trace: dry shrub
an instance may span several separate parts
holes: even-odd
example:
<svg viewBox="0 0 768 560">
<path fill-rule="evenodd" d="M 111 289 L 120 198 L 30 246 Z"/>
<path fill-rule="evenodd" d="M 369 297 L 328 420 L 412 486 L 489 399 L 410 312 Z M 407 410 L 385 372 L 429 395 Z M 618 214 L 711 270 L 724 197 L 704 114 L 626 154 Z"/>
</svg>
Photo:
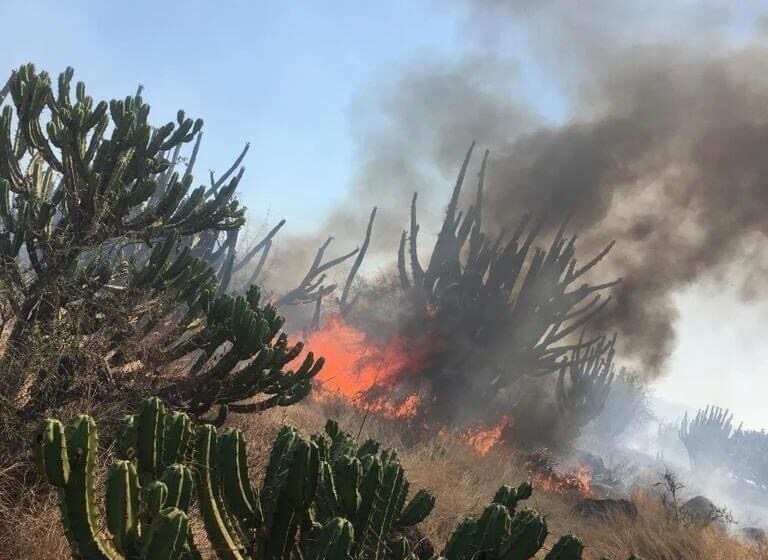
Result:
<svg viewBox="0 0 768 560">
<path fill-rule="evenodd" d="M 39 560 L 59 560 L 69 557 L 69 547 L 61 526 L 58 507 L 56 503 L 56 494 L 46 488 L 35 488 L 25 482 L 14 470 L 24 468 L 24 465 L 17 465 L 0 472 L 0 560 L 34 559 Z"/>
</svg>

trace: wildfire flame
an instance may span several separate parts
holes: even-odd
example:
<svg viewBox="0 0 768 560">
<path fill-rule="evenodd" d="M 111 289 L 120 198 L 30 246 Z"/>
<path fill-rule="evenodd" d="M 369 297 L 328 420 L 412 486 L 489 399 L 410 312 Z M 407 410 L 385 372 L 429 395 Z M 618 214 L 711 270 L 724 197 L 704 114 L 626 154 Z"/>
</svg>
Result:
<svg viewBox="0 0 768 560">
<path fill-rule="evenodd" d="M 432 336 L 427 335 L 417 339 L 396 337 L 384 342 L 373 341 L 361 330 L 347 322 L 341 316 L 335 315 L 328 318 L 322 328 L 312 333 L 307 341 L 306 348 L 326 358 L 326 365 L 316 378 L 324 390 L 346 399 L 355 406 L 393 418 L 408 418 L 416 415 L 422 402 L 420 397 L 414 394 L 408 395 L 399 401 L 386 397 L 371 395 L 372 390 L 386 390 L 395 388 L 405 375 L 416 375 L 434 356 L 438 346 Z"/>
<path fill-rule="evenodd" d="M 541 450 L 529 457 L 527 464 L 528 469 L 531 474 L 532 484 L 536 487 L 552 492 L 575 495 L 585 498 L 592 495 L 591 483 L 592 477 L 591 469 L 587 466 L 583 466 L 574 472 L 563 472 L 556 469 L 557 464 L 551 457 L 547 450 Z"/>
<path fill-rule="evenodd" d="M 323 390 L 315 395 L 332 395 L 344 398 L 353 406 L 391 418 L 412 418 L 418 415 L 425 400 L 418 395 L 406 393 L 399 399 L 392 396 L 403 384 L 404 380 L 412 379 L 429 366 L 441 349 L 439 341 L 429 332 L 418 338 L 395 337 L 384 341 L 373 340 L 363 331 L 346 321 L 339 314 L 328 318 L 322 328 L 311 334 L 305 348 L 325 357 L 327 363 L 316 378 Z M 545 450 L 532 456 L 528 465 L 534 485 L 548 491 L 577 494 L 584 497 L 591 495 L 591 470 L 584 466 L 576 472 L 564 473 L 557 470 L 555 464 Z M 495 426 L 471 427 L 461 433 L 461 437 L 479 455 L 486 455 L 500 442 L 504 431 L 513 421 L 511 417 L 503 416 Z M 436 434 L 445 433 L 440 428 Z"/>
<path fill-rule="evenodd" d="M 532 474 L 532 483 L 534 487 L 538 487 L 550 492 L 556 492 L 562 494 L 575 494 L 584 498 L 591 496 L 591 470 L 587 465 L 572 473 L 563 473 L 556 471 Z"/>
<path fill-rule="evenodd" d="M 469 428 L 465 434 L 466 441 L 480 456 L 485 455 L 494 447 L 498 444 L 501 439 L 502 434 L 504 430 L 510 423 L 510 417 L 504 416 L 497 425 L 487 429 L 477 428 Z"/>
</svg>

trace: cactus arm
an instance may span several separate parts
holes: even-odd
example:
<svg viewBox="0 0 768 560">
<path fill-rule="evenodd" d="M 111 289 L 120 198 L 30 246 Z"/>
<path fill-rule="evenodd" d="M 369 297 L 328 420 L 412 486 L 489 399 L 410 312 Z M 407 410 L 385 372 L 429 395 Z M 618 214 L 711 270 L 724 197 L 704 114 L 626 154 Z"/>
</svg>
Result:
<svg viewBox="0 0 768 560">
<path fill-rule="evenodd" d="M 281 491 L 270 523 L 267 527 L 269 537 L 264 544 L 264 557 L 268 560 L 277 560 L 288 557 L 295 545 L 298 529 L 301 524 L 308 522 L 309 512 L 317 490 L 320 471 L 319 449 L 315 442 L 299 439 L 296 444 L 286 481 Z"/>
<path fill-rule="evenodd" d="M 214 478 L 212 462 L 215 455 L 216 433 L 215 428 L 210 425 L 199 426 L 197 432 L 195 450 L 195 467 L 194 471 L 199 505 L 205 528 L 212 545 L 221 560 L 246 560 L 246 556 L 241 553 L 222 514 Z"/>
<path fill-rule="evenodd" d="M 193 478 L 190 469 L 184 465 L 180 464 L 174 464 L 167 467 L 160 478 L 160 482 L 166 486 L 168 494 L 164 503 L 164 507 L 174 507 L 186 513 L 191 503 L 193 484 Z"/>
<path fill-rule="evenodd" d="M 180 560 L 184 551 L 189 530 L 188 519 L 184 512 L 176 508 L 166 508 L 158 512 L 149 528 L 142 556 L 148 560 Z"/>
<path fill-rule="evenodd" d="M 146 518 L 149 522 L 164 508 L 168 497 L 168 488 L 164 483 L 158 480 L 153 481 L 144 488 L 144 502 Z"/>
<path fill-rule="evenodd" d="M 118 453 L 122 458 L 131 460 L 136 457 L 138 441 L 137 414 L 131 414 L 124 417 L 119 426 L 116 441 L 116 445 Z"/>
<path fill-rule="evenodd" d="M 510 530 L 511 520 L 507 508 L 498 504 L 491 504 L 485 509 L 478 522 L 478 527 L 473 536 L 471 544 L 472 549 L 475 553 L 482 551 L 489 557 L 493 558 L 499 556 L 504 540 L 508 535 Z"/>
<path fill-rule="evenodd" d="M 98 438 L 95 422 L 90 416 L 80 415 L 67 428 L 65 433 L 70 467 L 69 479 L 62 491 L 61 510 L 67 536 L 74 553 L 87 560 L 119 560 L 123 558 L 104 536 L 100 528 L 100 518 L 95 501 L 94 472 L 96 465 Z"/>
<path fill-rule="evenodd" d="M 338 500 L 339 514 L 352 520 L 356 514 L 361 503 L 361 496 L 359 490 L 363 473 L 362 463 L 357 457 L 342 456 L 337 459 L 333 467 L 333 482 L 338 494 Z"/>
<path fill-rule="evenodd" d="M 469 545 L 472 541 L 479 525 L 476 519 L 465 519 L 455 528 L 449 539 L 441 556 L 448 560 L 464 560 L 472 557 L 472 552 Z"/>
<path fill-rule="evenodd" d="M 189 446 L 192 436 L 192 424 L 190 418 L 185 413 L 174 412 L 166 417 L 165 439 L 163 453 L 163 464 L 167 466 L 177 463 L 183 463 L 187 457 Z"/>
<path fill-rule="evenodd" d="M 581 540 L 577 537 L 571 535 L 567 535 L 560 538 L 545 557 L 544 560 L 581 560 L 584 546 Z"/>
<path fill-rule="evenodd" d="M 47 477 L 51 484 L 60 488 L 66 486 L 69 476 L 69 463 L 64 426 L 56 419 L 46 419 L 39 431 L 33 447 L 33 454 L 39 470 Z"/>
<path fill-rule="evenodd" d="M 312 560 L 347 560 L 350 556 L 352 545 L 354 538 L 354 530 L 352 524 L 348 521 L 338 517 L 332 519 L 322 527 L 317 537 L 317 540 L 311 554 Z"/>
<path fill-rule="evenodd" d="M 320 469 L 320 483 L 318 487 L 317 498 L 314 509 L 320 520 L 332 519 L 340 510 L 340 503 L 339 496 L 334 483 L 333 470 L 329 463 L 323 460 Z"/>
<path fill-rule="evenodd" d="M 535 555 L 542 547 L 546 538 L 548 531 L 545 519 L 532 509 L 526 509 L 517 514 L 512 521 L 508 539 L 503 543 L 501 555 L 502 560 L 527 560 Z"/>
<path fill-rule="evenodd" d="M 286 425 L 280 431 L 274 442 L 262 487 L 260 494 L 261 509 L 263 513 L 264 523 L 268 526 L 272 524 L 272 518 L 277 500 L 281 489 L 285 483 L 294 450 L 299 438 L 295 428 Z"/>
<path fill-rule="evenodd" d="M 421 522 L 430 514 L 434 507 L 435 503 L 435 496 L 430 492 L 422 488 L 409 502 L 405 507 L 396 522 L 396 527 L 406 527 L 415 525 Z"/>
<path fill-rule="evenodd" d="M 138 461 L 139 471 L 141 475 L 158 474 L 162 471 L 163 453 L 165 430 L 165 406 L 159 398 L 151 398 L 144 401 L 137 423 L 138 437 Z"/>
<path fill-rule="evenodd" d="M 248 475 L 248 469 L 244 433 L 239 430 L 226 430 L 219 436 L 216 450 L 218 465 L 221 472 L 221 485 L 227 505 L 240 528 L 241 533 L 248 534 L 263 523 L 263 519 L 259 502 Z"/>
<path fill-rule="evenodd" d="M 139 523 L 139 484 L 135 465 L 129 461 L 118 461 L 111 469 L 107 482 L 106 497 L 106 508 L 107 526 L 113 537 L 113 542 L 116 548 L 123 554 L 127 555 L 134 551 L 138 541 Z"/>
<path fill-rule="evenodd" d="M 362 548 L 363 556 L 369 560 L 378 560 L 383 557 L 387 543 L 387 539 L 392 528 L 395 516 L 401 511 L 407 489 L 403 469 L 399 464 L 391 463 L 384 468 L 381 484 L 374 496 L 374 501 L 371 508 L 371 513 L 363 535 Z"/>
<path fill-rule="evenodd" d="M 367 457 L 363 465 L 363 475 L 360 486 L 360 506 L 352 520 L 355 529 L 355 533 L 362 536 L 368 523 L 378 490 L 382 480 L 382 464 L 380 458 L 375 456 Z"/>
<path fill-rule="evenodd" d="M 516 488 L 509 485 L 505 485 L 500 488 L 494 496 L 493 503 L 497 503 L 505 506 L 509 510 L 510 514 L 515 512 L 515 509 L 519 501 L 527 499 L 532 495 L 532 485 L 528 482 L 524 482 Z"/>
</svg>

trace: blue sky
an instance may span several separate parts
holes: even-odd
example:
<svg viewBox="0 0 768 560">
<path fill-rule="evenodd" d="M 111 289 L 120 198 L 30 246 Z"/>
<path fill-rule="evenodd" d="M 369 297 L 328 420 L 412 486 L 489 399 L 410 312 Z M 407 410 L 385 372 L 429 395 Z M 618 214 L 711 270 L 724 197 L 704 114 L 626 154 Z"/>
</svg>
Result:
<svg viewBox="0 0 768 560">
<path fill-rule="evenodd" d="M 350 140 L 348 108 L 360 88 L 416 51 L 447 53 L 454 49 L 454 14 L 442 12 L 427 2 L 335 2 L 331 10 L 325 2 L 250 2 L 246 0 L 138 2 L 4 0 L 0 5 L 0 19 L 19 23 L 0 34 L 0 67 L 7 70 L 29 60 L 55 74 L 70 64 L 96 97 L 119 97 L 135 91 L 137 83 L 143 83 L 155 120 L 171 119 L 179 107 L 206 120 L 205 133 L 197 179 L 205 181 L 208 167 L 223 171 L 247 141 L 252 142 L 242 192 L 245 203 L 255 216 L 271 215 L 288 218 L 293 231 L 306 227 L 316 213 L 325 212 L 341 197 L 348 186 L 353 147 Z M 31 31 L 36 40 L 26 40 Z"/>
<path fill-rule="evenodd" d="M 363 91 L 395 74 L 400 66 L 424 55 L 455 56 L 467 49 L 465 17 L 456 3 L 424 0 L 389 2 L 292 2 L 231 0 L 150 2 L 1 0 L 0 20 L 7 22 L 0 37 L 0 67 L 5 72 L 29 60 L 55 75 L 71 64 L 96 98 L 120 97 L 134 92 L 138 83 L 143 84 L 157 122 L 172 119 L 179 108 L 206 121 L 204 141 L 196 179 L 205 181 L 208 168 L 223 171 L 247 141 L 252 142 L 241 195 L 255 220 L 287 218 L 289 232 L 312 229 L 345 195 L 353 176 L 356 154 L 351 111 Z M 696 407 L 712 402 L 739 409 L 750 425 L 768 427 L 761 399 L 754 397 L 768 392 L 768 348 L 762 335 L 768 328 L 768 305 L 743 305 L 735 293 L 694 286 L 680 295 L 679 345 L 658 388 L 669 398 Z M 551 122 L 567 118 L 567 103 L 547 78 L 545 70 L 525 61 L 525 45 L 513 29 L 503 28 L 500 41 L 523 57 L 520 86 L 535 109 Z M 759 2 L 744 2 L 732 25 L 735 42 L 753 28 Z M 723 355 L 721 341 L 728 341 L 733 351 Z"/>
</svg>

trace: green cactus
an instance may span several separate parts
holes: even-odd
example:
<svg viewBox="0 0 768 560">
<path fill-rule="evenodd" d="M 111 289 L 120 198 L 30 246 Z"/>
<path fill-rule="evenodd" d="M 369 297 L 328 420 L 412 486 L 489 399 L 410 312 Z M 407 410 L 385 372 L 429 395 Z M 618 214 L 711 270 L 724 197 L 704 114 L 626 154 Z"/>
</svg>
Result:
<svg viewBox="0 0 768 560">
<path fill-rule="evenodd" d="M 334 518 L 324 525 L 320 530 L 317 535 L 316 541 L 312 548 L 310 556 L 313 560 L 331 560 L 346 559 L 350 557 L 351 548 L 354 540 L 354 530 L 350 522 L 341 518 Z"/>
<path fill-rule="evenodd" d="M 318 521 L 323 522 L 338 516 L 348 519 L 353 523 L 357 540 L 353 546 L 353 556 L 376 560 L 386 553 L 397 556 L 400 552 L 391 547 L 403 544 L 396 538 L 398 530 L 418 524 L 428 516 L 435 504 L 435 497 L 426 490 L 420 490 L 406 503 L 409 487 L 409 483 L 394 451 L 390 449 L 382 450 L 377 442 L 369 440 L 358 446 L 352 434 L 340 430 L 337 422 L 330 420 L 325 425 L 325 435 L 315 436 L 324 459 L 321 474 L 317 501 L 313 510 Z"/>
<path fill-rule="evenodd" d="M 442 554 L 447 560 L 466 560 L 480 558 L 487 560 L 526 560 L 533 557 L 543 545 L 548 533 L 545 519 L 534 510 L 526 509 L 514 515 L 514 508 L 519 500 L 530 497 L 531 489 L 529 484 L 525 483 L 515 489 L 510 486 L 503 486 L 496 494 L 493 502 L 484 511 L 479 519 L 467 519 L 459 525 L 449 539 Z"/>
<path fill-rule="evenodd" d="M 514 512 L 519 501 L 527 499 L 531 497 L 533 488 L 529 482 L 524 482 L 516 488 L 509 485 L 505 485 L 500 488 L 494 496 L 493 503 L 498 503 L 504 505 L 511 513 Z"/>
<path fill-rule="evenodd" d="M 583 542 L 577 537 L 571 535 L 567 535 L 560 538 L 545 557 L 545 560 L 579 560 L 581 559 L 584 548 Z"/>
<path fill-rule="evenodd" d="M 158 398 L 147 399 L 137 413 L 126 417 L 118 433 L 118 451 L 124 458 L 111 465 L 106 483 L 105 509 L 107 534 L 102 528 L 96 498 L 94 474 L 98 442 L 95 422 L 89 416 L 79 416 L 66 428 L 57 420 L 47 419 L 35 439 L 34 455 L 41 473 L 59 490 L 62 521 L 75 558 L 87 560 L 199 560 L 201 556 L 193 542 L 187 513 L 194 497 L 208 538 L 219 560 L 417 560 L 408 536 L 400 530 L 424 521 L 434 506 L 434 496 L 422 489 L 407 502 L 409 484 L 395 452 L 369 440 L 360 446 L 334 422 L 328 421 L 325 434 L 304 438 L 291 426 L 283 427 L 277 436 L 258 492 L 249 475 L 245 435 L 238 429 L 219 431 L 209 423 L 193 429 L 187 415 L 168 411 Z M 548 533 L 546 519 L 533 509 L 516 510 L 519 502 L 532 496 L 532 485 L 524 483 L 516 487 L 502 486 L 479 517 L 466 519 L 457 526 L 437 560 L 530 560 L 541 550 Z M 550 550 L 545 560 L 580 560 L 585 545 L 575 536 L 563 536 Z"/>
<path fill-rule="evenodd" d="M 179 110 L 175 121 L 154 128 L 149 121 L 149 107 L 139 95 L 99 103 L 86 94 L 85 84 L 78 82 L 72 96 L 73 69 L 66 68 L 55 85 L 48 74 L 27 63 L 13 72 L 9 81 L 11 103 L 0 112 L 0 218 L 5 228 L 0 240 L 0 252 L 8 281 L 21 293 L 19 318 L 8 344 L 19 348 L 33 324 L 48 329 L 55 315 L 54 306 L 100 294 L 111 279 L 126 272 L 121 264 L 107 255 L 128 239 L 144 239 L 153 249 L 146 266 L 137 271 L 127 286 L 145 285 L 157 276 L 162 264 L 175 248 L 177 237 L 240 228 L 245 221 L 244 210 L 234 198 L 240 175 L 234 177 L 214 193 L 202 186 L 192 189 L 193 177 L 170 172 L 167 154 L 194 140 L 203 126 L 202 120 L 192 120 Z M 23 247 L 31 265 L 19 271 Z M 35 290 L 25 289 L 32 283 Z"/>
<path fill-rule="evenodd" d="M 165 405 L 158 397 L 151 397 L 143 402 L 138 413 L 125 417 L 122 422 L 118 431 L 117 444 L 118 452 L 124 459 L 135 460 L 141 481 L 154 480 L 158 479 L 165 469 L 172 465 L 185 463 L 190 455 L 193 432 L 191 419 L 186 414 L 177 412 L 167 413 Z"/>
<path fill-rule="evenodd" d="M 27 359 L 28 336 L 51 333 L 55 321 L 76 339 L 100 331 L 111 349 L 132 348 L 125 340 L 142 340 L 161 320 L 174 319 L 162 329 L 167 336 L 152 350 L 152 360 L 140 359 L 148 370 L 158 369 L 180 357 L 201 353 L 186 379 L 175 379 L 158 390 L 167 401 L 199 417 L 218 405 L 222 422 L 228 412 L 250 412 L 293 404 L 306 396 L 323 362 L 308 352 L 301 363 L 291 364 L 303 351 L 302 345 L 290 343 L 281 329 L 284 321 L 273 305 L 260 305 L 258 287 L 237 298 L 223 293 L 232 271 L 237 232 L 244 223 L 244 211 L 234 195 L 243 172 L 234 173 L 245 155 L 245 149 L 231 169 L 208 186 L 194 186 L 191 171 L 199 144 L 203 121 L 190 119 L 180 110 L 174 122 L 156 127 L 149 122 L 149 107 L 139 93 L 122 99 L 98 102 L 88 96 L 82 82 L 73 87 L 73 70 L 69 68 L 56 81 L 29 63 L 14 71 L 8 83 L 9 101 L 0 110 L 0 270 L 8 285 L 4 293 L 15 316 L 4 359 Z M 24 373 L 7 386 L 9 400 L 15 400 L 25 386 L 32 387 L 23 412 L 31 416 L 51 405 L 72 381 L 48 374 L 58 366 L 41 368 L 38 381 L 27 385 Z M 157 476 L 160 463 L 166 465 L 173 461 L 155 456 L 151 449 L 135 448 L 140 457 L 139 474 Z M 195 141 L 195 147 L 185 172 L 175 172 L 183 146 Z M 222 265 L 217 246 L 221 235 L 226 235 L 227 265 Z M 231 343 L 231 352 L 217 352 L 224 343 Z M 253 404 L 256 395 L 267 397 Z"/>
<path fill-rule="evenodd" d="M 90 416 L 80 415 L 65 428 L 57 419 L 45 420 L 35 440 L 34 454 L 41 472 L 59 491 L 62 520 L 74 557 L 89 560 L 153 559 L 164 560 L 194 559 L 199 557 L 189 543 L 190 533 L 185 509 L 189 504 L 191 474 L 188 468 L 179 464 L 168 467 L 163 474 L 164 482 L 155 480 L 142 489 L 139 484 L 139 476 L 135 462 L 121 459 L 111 467 L 107 482 L 105 505 L 107 527 L 112 535 L 110 539 L 101 529 L 101 521 L 96 500 L 94 471 L 96 466 L 98 447 L 97 426 Z M 152 410 L 148 402 L 144 410 Z"/>
<path fill-rule="evenodd" d="M 289 344 L 287 335 L 280 332 L 284 321 L 273 305 L 259 306 L 260 295 L 257 287 L 252 287 L 245 296 L 232 296 L 227 294 L 216 296 L 204 310 L 205 328 L 168 350 L 163 360 L 169 362 L 203 349 L 193 364 L 186 384 L 172 386 L 168 396 L 184 403 L 185 409 L 197 416 L 204 414 L 217 404 L 221 407 L 221 423 L 228 412 L 241 413 L 259 412 L 275 406 L 289 406 L 306 397 L 311 389 L 312 380 L 325 364 L 310 351 L 298 365 L 288 369 L 303 351 L 303 343 Z M 215 353 L 227 341 L 232 346 L 223 355 Z M 257 402 L 244 403 L 261 394 L 267 396 Z"/>
<path fill-rule="evenodd" d="M 230 559 L 255 557 L 273 559 L 287 558 L 295 548 L 299 529 L 310 531 L 313 527 L 311 509 L 314 500 L 320 475 L 320 458 L 318 446 L 312 441 L 299 437 L 295 429 L 286 427 L 278 434 L 261 490 L 257 494 L 248 476 L 245 442 L 242 432 L 229 429 L 218 435 L 214 426 L 206 425 L 198 428 L 195 456 L 196 474 L 201 513 L 209 536 L 222 558 Z"/>
</svg>

